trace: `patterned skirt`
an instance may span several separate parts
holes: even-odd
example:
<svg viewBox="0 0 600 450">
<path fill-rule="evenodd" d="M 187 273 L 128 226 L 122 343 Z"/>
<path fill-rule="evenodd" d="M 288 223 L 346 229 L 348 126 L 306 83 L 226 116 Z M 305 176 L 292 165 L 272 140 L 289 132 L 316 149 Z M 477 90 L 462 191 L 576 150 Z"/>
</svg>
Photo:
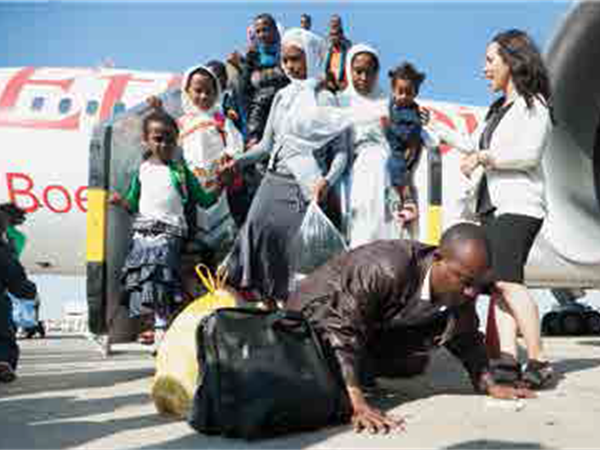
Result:
<svg viewBox="0 0 600 450">
<path fill-rule="evenodd" d="M 153 312 L 167 319 L 175 309 L 175 305 L 183 300 L 181 277 L 181 254 L 183 242 L 183 238 L 179 230 L 173 228 L 157 222 L 134 223 L 133 233 L 128 254 L 122 269 L 121 280 L 124 291 L 123 302 L 129 308 L 130 318 Z"/>
</svg>

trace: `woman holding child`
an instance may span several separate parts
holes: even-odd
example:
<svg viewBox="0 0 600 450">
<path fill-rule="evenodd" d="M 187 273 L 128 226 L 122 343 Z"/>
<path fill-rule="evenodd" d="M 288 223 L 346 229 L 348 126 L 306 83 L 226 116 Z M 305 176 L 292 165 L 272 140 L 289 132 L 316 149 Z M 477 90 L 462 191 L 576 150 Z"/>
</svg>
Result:
<svg viewBox="0 0 600 450">
<path fill-rule="evenodd" d="M 349 83 L 347 88 L 340 96 L 340 106 L 344 109 L 348 108 L 353 119 L 352 138 L 352 153 L 354 161 L 350 178 L 349 210 L 350 214 L 349 234 L 350 246 L 355 247 L 375 240 L 399 237 L 400 224 L 388 201 L 388 193 L 392 188 L 387 168 L 391 153 L 381 118 L 387 116 L 387 100 L 379 86 L 378 81 L 380 67 L 379 56 L 376 50 L 365 44 L 358 44 L 351 48 L 346 60 Z M 411 219 L 416 218 L 416 205 L 413 206 Z"/>
<path fill-rule="evenodd" d="M 322 201 L 329 188 L 337 182 L 346 167 L 347 159 L 343 138 L 349 123 L 338 108 L 332 107 L 333 95 L 321 87 L 322 61 L 324 53 L 324 40 L 314 33 L 300 28 L 287 30 L 282 39 L 282 64 L 291 84 L 276 93 L 261 142 L 245 153 L 234 157 L 234 166 L 241 168 L 261 160 L 269 160 L 267 172 L 254 199 L 246 221 L 239 235 L 227 264 L 230 280 L 234 288 L 254 291 L 262 299 L 274 301 L 286 300 L 288 294 L 290 273 L 289 265 L 290 253 L 290 244 L 300 225 L 310 200 Z M 335 155 L 328 172 L 323 176 L 313 152 L 327 144 L 333 145 Z"/>
</svg>

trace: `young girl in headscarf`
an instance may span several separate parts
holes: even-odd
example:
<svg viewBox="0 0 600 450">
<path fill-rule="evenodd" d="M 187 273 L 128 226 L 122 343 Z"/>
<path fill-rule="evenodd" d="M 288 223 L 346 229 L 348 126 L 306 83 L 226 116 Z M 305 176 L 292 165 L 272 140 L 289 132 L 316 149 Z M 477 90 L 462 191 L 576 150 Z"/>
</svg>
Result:
<svg viewBox="0 0 600 450">
<path fill-rule="evenodd" d="M 243 151 L 243 138 L 231 120 L 223 112 L 219 101 L 221 90 L 219 80 L 210 68 L 203 66 L 196 66 L 187 71 L 182 82 L 182 104 L 184 115 L 178 120 L 181 131 L 179 140 L 185 160 L 203 189 L 208 192 L 214 192 L 218 185 L 218 173 L 219 162 L 224 158 L 230 158 L 234 155 Z M 233 240 L 234 226 L 225 193 L 221 193 L 215 205 L 208 209 L 199 208 L 194 213 L 196 230 L 195 239 L 217 255 Z"/>
<path fill-rule="evenodd" d="M 131 318 L 150 312 L 154 312 L 155 345 L 159 345 L 177 304 L 183 300 L 180 272 L 181 266 L 180 256 L 183 241 L 187 233 L 187 227 L 184 211 L 188 205 L 197 203 L 206 208 L 211 205 L 219 194 L 218 188 L 209 193 L 203 190 L 185 163 L 175 157 L 178 129 L 176 121 L 154 102 L 154 109 L 143 121 L 142 132 L 143 142 L 146 152 L 138 171 L 131 180 L 125 197 L 115 192 L 110 197 L 110 203 L 123 207 L 135 216 L 132 226 L 132 235 L 128 253 L 122 271 L 121 279 L 124 292 L 124 302 L 128 307 Z"/>
<path fill-rule="evenodd" d="M 265 159 L 269 160 L 267 172 L 254 199 L 246 222 L 241 230 L 227 264 L 231 282 L 234 288 L 256 290 L 260 298 L 277 301 L 287 299 L 290 274 L 290 245 L 301 223 L 309 201 L 323 199 L 328 189 L 335 185 L 346 167 L 347 155 L 343 137 L 349 124 L 337 108 L 330 106 L 333 102 L 333 94 L 320 88 L 324 50 L 324 40 L 310 31 L 298 28 L 287 30 L 282 39 L 282 58 L 284 70 L 292 83 L 276 94 L 262 140 L 248 152 L 235 157 L 234 167 L 241 167 Z M 330 142 L 335 155 L 328 172 L 323 176 L 314 154 L 319 149 Z"/>
</svg>

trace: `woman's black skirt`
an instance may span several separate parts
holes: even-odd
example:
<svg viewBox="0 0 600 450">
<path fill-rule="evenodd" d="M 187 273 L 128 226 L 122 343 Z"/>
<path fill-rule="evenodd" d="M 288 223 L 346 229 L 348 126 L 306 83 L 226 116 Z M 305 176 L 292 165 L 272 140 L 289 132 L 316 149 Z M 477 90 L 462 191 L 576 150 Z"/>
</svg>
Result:
<svg viewBox="0 0 600 450">
<path fill-rule="evenodd" d="M 492 250 L 492 266 L 494 274 L 496 280 L 517 283 L 524 283 L 524 268 L 531 248 L 543 222 L 541 219 L 519 214 L 502 214 L 496 217 L 492 212 L 482 216 L 482 224 L 484 228 Z"/>
<path fill-rule="evenodd" d="M 246 221 L 239 234 L 227 262 L 228 280 L 234 288 L 256 290 L 264 299 L 285 300 L 289 294 L 291 245 L 307 209 L 307 203 L 302 194 L 300 187 L 293 177 L 267 172 L 255 196 Z"/>
</svg>

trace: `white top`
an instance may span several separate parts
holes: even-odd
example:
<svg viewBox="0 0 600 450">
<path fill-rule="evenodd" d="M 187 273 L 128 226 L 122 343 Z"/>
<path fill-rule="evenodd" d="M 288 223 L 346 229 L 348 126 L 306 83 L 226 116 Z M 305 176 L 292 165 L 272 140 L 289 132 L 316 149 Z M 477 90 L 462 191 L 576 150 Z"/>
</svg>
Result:
<svg viewBox="0 0 600 450">
<path fill-rule="evenodd" d="M 182 127 L 181 142 L 186 162 L 195 175 L 202 186 L 207 192 L 216 189 L 218 161 L 224 155 L 232 156 L 243 151 L 243 139 L 229 118 L 225 118 L 223 130 L 219 131 L 217 124 L 213 116 L 205 112 L 199 112 L 194 115 L 185 115 L 179 120 Z"/>
<path fill-rule="evenodd" d="M 287 29 L 282 38 L 282 46 L 293 45 L 303 50 L 305 55 L 307 79 L 295 79 L 284 66 L 284 71 L 290 80 L 290 84 L 276 93 L 269 114 L 261 141 L 249 151 L 236 158 L 240 167 L 257 162 L 270 155 L 269 168 L 293 175 L 307 200 L 312 197 L 312 189 L 321 176 L 321 171 L 313 153 L 320 149 L 340 135 L 351 123 L 335 104 L 335 97 L 326 90 L 317 89 L 323 69 L 323 61 L 326 49 L 325 42 L 321 37 L 309 31 L 298 28 Z M 337 152 L 326 178 L 330 185 L 334 185 L 347 164 L 347 156 L 345 152 Z"/>
<path fill-rule="evenodd" d="M 243 151 L 243 140 L 240 134 L 229 119 L 225 118 L 224 129 L 220 132 L 214 119 L 209 113 L 200 111 L 195 114 L 184 115 L 180 120 L 182 127 L 181 142 L 186 162 L 205 191 L 210 192 L 217 188 L 217 172 L 220 158 L 225 155 L 233 156 Z M 223 190 L 216 203 L 208 208 L 196 207 L 196 225 L 199 231 L 197 238 L 203 241 L 210 246 L 216 245 L 226 234 L 233 223 L 228 205 L 225 191 Z"/>
<path fill-rule="evenodd" d="M 272 104 L 261 141 L 246 152 L 235 157 L 241 167 L 254 163 L 269 155 L 269 168 L 277 168 L 277 172 L 286 172 L 293 175 L 299 184 L 306 199 L 310 199 L 313 185 L 323 176 L 314 155 L 314 150 L 320 148 L 340 135 L 351 123 L 341 116 L 341 110 L 335 104 L 335 98 L 328 90 L 319 90 L 315 95 L 314 86 L 307 82 L 304 87 L 301 82 L 295 82 L 277 92 Z M 330 186 L 334 185 L 342 174 L 347 162 L 347 152 L 337 151 L 328 172 L 325 176 Z M 306 104 L 305 100 L 311 101 L 313 105 L 301 107 Z"/>
<path fill-rule="evenodd" d="M 139 214 L 145 218 L 155 219 L 171 225 L 185 229 L 186 226 L 182 201 L 179 193 L 171 181 L 170 168 L 166 165 L 148 161 L 144 161 L 140 166 L 139 173 L 140 188 Z"/>
<path fill-rule="evenodd" d="M 181 89 L 182 108 L 185 114 L 178 121 L 180 132 L 179 138 L 185 160 L 204 190 L 208 192 L 214 191 L 217 186 L 217 172 L 219 159 L 225 155 L 233 156 L 238 153 L 243 152 L 244 147 L 243 138 L 231 120 L 225 116 L 221 108 L 221 93 L 218 79 L 207 66 L 198 65 L 187 70 L 182 80 Z M 195 105 L 185 89 L 192 74 L 198 70 L 203 70 L 205 75 L 211 76 L 217 88 L 217 94 L 213 103 L 208 110 L 204 110 Z"/>
<path fill-rule="evenodd" d="M 421 292 L 420 296 L 421 300 L 426 301 L 430 301 L 431 299 L 431 287 L 430 283 L 431 283 L 430 279 L 431 275 L 432 265 L 430 265 L 428 269 L 424 278 L 423 284 L 421 288 Z"/>
<path fill-rule="evenodd" d="M 492 135 L 489 151 L 495 164 L 494 168 L 486 169 L 489 191 L 492 204 L 496 207 L 496 214 L 514 213 L 539 218 L 546 217 L 546 202 L 544 189 L 545 181 L 541 162 L 549 137 L 552 124 L 548 108 L 539 99 L 534 99 L 531 109 L 527 108 L 524 97 L 517 95 L 513 104 L 503 117 Z M 486 123 L 481 123 L 472 138 L 440 128 L 435 129 L 450 145 L 464 151 L 477 151 L 480 137 Z"/>
</svg>

